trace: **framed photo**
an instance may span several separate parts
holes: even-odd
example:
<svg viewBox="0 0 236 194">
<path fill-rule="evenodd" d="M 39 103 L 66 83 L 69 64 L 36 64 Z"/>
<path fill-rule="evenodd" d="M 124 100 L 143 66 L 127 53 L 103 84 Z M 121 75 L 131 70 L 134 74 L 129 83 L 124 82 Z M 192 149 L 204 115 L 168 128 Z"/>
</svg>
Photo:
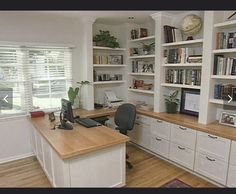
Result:
<svg viewBox="0 0 236 194">
<path fill-rule="evenodd" d="M 52 112 L 48 114 L 50 122 L 51 122 L 55 121 L 55 117 L 54 112 Z"/>
<path fill-rule="evenodd" d="M 181 100 L 180 109 L 180 113 L 187 114 L 195 116 L 198 116 L 199 112 L 200 96 L 200 90 L 192 89 L 188 89 L 182 88 L 181 93 Z"/>
<path fill-rule="evenodd" d="M 110 64 L 123 64 L 123 56 L 121 55 L 110 55 Z"/>
<path fill-rule="evenodd" d="M 141 38 L 149 36 L 148 35 L 148 29 L 146 28 L 140 28 L 140 36 L 139 37 Z"/>
<path fill-rule="evenodd" d="M 221 124 L 230 126 L 235 127 L 236 127 L 236 114 L 224 112 L 222 112 L 220 117 L 219 122 Z"/>
</svg>

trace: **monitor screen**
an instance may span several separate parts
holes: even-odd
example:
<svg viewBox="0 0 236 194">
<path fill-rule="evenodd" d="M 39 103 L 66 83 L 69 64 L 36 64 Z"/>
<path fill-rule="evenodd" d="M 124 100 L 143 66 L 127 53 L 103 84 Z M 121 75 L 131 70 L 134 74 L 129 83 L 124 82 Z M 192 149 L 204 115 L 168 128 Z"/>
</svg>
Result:
<svg viewBox="0 0 236 194">
<path fill-rule="evenodd" d="M 65 99 L 61 99 L 61 111 L 63 115 L 63 118 L 71 122 L 72 123 L 74 123 L 74 118 L 73 113 L 72 106 L 71 102 Z"/>
</svg>

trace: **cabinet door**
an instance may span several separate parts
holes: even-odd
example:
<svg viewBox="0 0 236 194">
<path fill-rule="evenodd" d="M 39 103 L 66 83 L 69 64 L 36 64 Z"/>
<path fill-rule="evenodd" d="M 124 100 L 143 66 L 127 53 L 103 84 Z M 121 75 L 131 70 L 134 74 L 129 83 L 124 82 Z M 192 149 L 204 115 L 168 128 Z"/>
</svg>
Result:
<svg viewBox="0 0 236 194">
<path fill-rule="evenodd" d="M 37 155 L 36 155 L 38 160 L 40 163 L 42 167 L 44 167 L 43 160 L 43 151 L 41 137 L 39 133 L 35 130 L 36 140 L 37 148 L 36 146 L 37 150 Z"/>
<path fill-rule="evenodd" d="M 32 126 L 30 129 L 30 139 L 32 150 L 35 155 L 37 155 L 36 150 L 36 141 L 35 130 Z"/>
<path fill-rule="evenodd" d="M 223 161 L 218 158 L 214 157 L 214 156 L 199 152 L 196 152 L 195 168 L 194 169 L 195 171 L 212 179 L 215 180 L 215 181 L 225 185 L 226 183 L 226 179 L 227 173 L 228 163 L 227 163 Z"/>
<path fill-rule="evenodd" d="M 202 152 L 206 154 L 209 154 L 222 160 L 226 162 L 228 162 L 229 158 L 230 144 L 230 140 L 225 138 L 220 137 L 210 134 L 204 132 L 198 131 L 197 134 L 197 143 L 196 150 L 200 152 Z"/>
<path fill-rule="evenodd" d="M 156 153 L 167 158 L 169 157 L 169 145 L 170 145 L 169 141 L 166 140 L 162 138 L 155 135 L 156 134 L 151 134 L 151 150 Z"/>
<path fill-rule="evenodd" d="M 194 159 L 194 151 L 188 148 L 178 144 L 172 143 L 170 143 L 170 151 L 169 158 L 174 161 L 190 169 L 193 169 Z"/>
<path fill-rule="evenodd" d="M 152 134 L 156 134 L 158 136 L 167 140 L 170 140 L 171 124 L 162 120 L 158 119 L 153 119 L 152 122 L 152 130 L 151 128 Z"/>
<path fill-rule="evenodd" d="M 230 164 L 235 165 L 236 167 L 236 141 L 232 141 L 231 145 L 230 158 Z"/>
<path fill-rule="evenodd" d="M 228 175 L 227 182 L 227 186 L 230 187 L 236 187 L 236 166 L 234 165 L 229 165 Z"/>
<path fill-rule="evenodd" d="M 178 143 L 176 144 L 180 144 L 193 150 L 195 149 L 196 135 L 196 130 L 195 130 L 181 126 L 173 124 L 172 123 L 171 132 L 171 142 Z"/>
<path fill-rule="evenodd" d="M 52 184 L 53 181 L 52 178 L 53 177 L 52 172 L 52 157 L 51 148 L 47 142 L 42 137 L 43 148 L 44 168 L 48 177 Z"/>
</svg>

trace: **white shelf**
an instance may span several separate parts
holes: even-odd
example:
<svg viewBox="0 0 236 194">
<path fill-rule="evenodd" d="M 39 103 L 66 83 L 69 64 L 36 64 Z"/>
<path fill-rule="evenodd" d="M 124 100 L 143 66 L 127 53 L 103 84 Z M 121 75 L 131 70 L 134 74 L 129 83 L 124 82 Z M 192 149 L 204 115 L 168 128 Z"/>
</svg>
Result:
<svg viewBox="0 0 236 194">
<path fill-rule="evenodd" d="M 123 65 L 119 65 L 107 64 L 93 64 L 93 67 L 99 67 L 97 68 L 102 67 L 124 67 L 127 65 L 121 64 Z"/>
<path fill-rule="evenodd" d="M 174 64 L 162 64 L 163 67 L 197 67 L 202 66 L 202 63 L 178 63 Z"/>
<path fill-rule="evenodd" d="M 129 59 L 133 59 L 146 58 L 153 58 L 156 56 L 154 55 L 142 55 L 138 56 L 130 56 Z"/>
<path fill-rule="evenodd" d="M 214 27 L 217 28 L 227 28 L 236 27 L 236 20 L 231 20 L 233 21 L 228 21 L 214 24 Z"/>
<path fill-rule="evenodd" d="M 147 90 L 135 89 L 128 88 L 128 91 L 136 92 L 140 93 L 153 94 L 154 94 L 154 91 Z"/>
<path fill-rule="evenodd" d="M 209 99 L 209 101 L 210 103 L 219 104 L 223 105 L 224 103 L 224 101 L 220 99 Z"/>
<path fill-rule="evenodd" d="M 195 89 L 201 89 L 201 86 L 188 85 L 180 84 L 176 84 L 166 83 L 162 83 L 161 86 L 170 87 L 184 88 Z"/>
<path fill-rule="evenodd" d="M 98 50 L 105 50 L 118 51 L 124 51 L 127 49 L 123 48 L 113 48 L 105 47 L 93 46 L 93 49 Z"/>
<path fill-rule="evenodd" d="M 236 48 L 230 48 L 228 49 L 219 49 L 213 50 L 213 53 L 231 53 L 236 52 Z"/>
<path fill-rule="evenodd" d="M 155 36 L 150 36 L 142 38 L 141 38 L 130 40 L 128 41 L 132 42 L 136 42 L 141 41 L 150 40 L 155 38 Z"/>
<path fill-rule="evenodd" d="M 211 75 L 211 78 L 216 79 L 229 79 L 234 80 L 235 79 L 236 81 L 236 75 Z"/>
<path fill-rule="evenodd" d="M 129 75 L 133 75 L 142 76 L 154 76 L 156 74 L 152 73 L 129 73 Z"/>
<path fill-rule="evenodd" d="M 194 44 L 198 44 L 203 43 L 203 39 L 198 39 L 194 40 L 182 41 L 177 42 L 167 43 L 162 44 L 163 47 L 172 46 L 185 45 Z"/>
<path fill-rule="evenodd" d="M 94 85 L 98 85 L 107 84 L 120 84 L 126 82 L 122 80 L 123 81 L 103 81 L 93 82 Z"/>
</svg>

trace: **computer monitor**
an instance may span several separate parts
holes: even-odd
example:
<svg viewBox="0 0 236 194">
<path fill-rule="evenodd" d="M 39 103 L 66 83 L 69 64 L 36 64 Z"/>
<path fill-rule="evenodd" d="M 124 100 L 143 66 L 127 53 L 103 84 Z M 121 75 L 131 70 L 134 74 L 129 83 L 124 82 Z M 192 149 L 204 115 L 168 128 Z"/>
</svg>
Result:
<svg viewBox="0 0 236 194">
<path fill-rule="evenodd" d="M 61 99 L 61 107 L 60 120 L 61 124 L 59 126 L 60 129 L 73 129 L 73 126 L 69 123 L 67 123 L 67 121 L 71 121 L 69 122 L 74 123 L 74 119 L 72 107 L 72 103 L 69 101 L 65 99 Z"/>
</svg>

